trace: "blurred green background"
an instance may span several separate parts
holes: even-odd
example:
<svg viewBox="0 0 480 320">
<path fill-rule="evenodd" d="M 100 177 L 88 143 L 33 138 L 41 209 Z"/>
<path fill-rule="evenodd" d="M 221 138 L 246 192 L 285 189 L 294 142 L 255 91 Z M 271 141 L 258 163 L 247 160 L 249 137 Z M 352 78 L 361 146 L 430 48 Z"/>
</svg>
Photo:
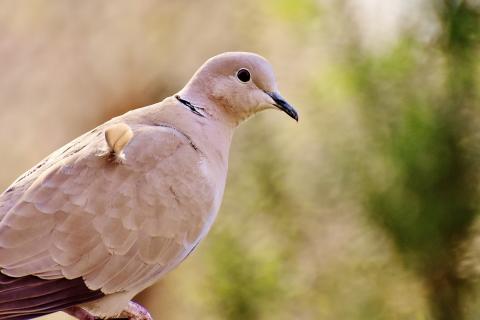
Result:
<svg viewBox="0 0 480 320">
<path fill-rule="evenodd" d="M 283 96 L 300 110 L 299 124 L 279 112 L 265 112 L 238 128 L 232 148 L 228 183 L 222 209 L 211 233 L 194 254 L 158 284 L 137 297 L 157 319 L 373 319 L 377 320 L 480 319 L 480 225 L 478 218 L 480 148 L 479 143 L 479 65 L 480 0 L 359 0 L 127 1 L 0 0 L 0 142 L 1 158 L 0 187 L 4 188 L 19 175 L 49 153 L 90 128 L 128 110 L 154 103 L 179 90 L 204 60 L 223 51 L 252 51 L 266 56 L 274 66 Z"/>
</svg>

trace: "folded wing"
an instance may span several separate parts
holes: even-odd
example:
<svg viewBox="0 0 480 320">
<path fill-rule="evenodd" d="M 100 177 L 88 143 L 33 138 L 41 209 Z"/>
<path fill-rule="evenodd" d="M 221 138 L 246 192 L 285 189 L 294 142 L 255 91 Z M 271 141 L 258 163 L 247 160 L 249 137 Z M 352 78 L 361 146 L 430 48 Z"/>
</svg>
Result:
<svg viewBox="0 0 480 320">
<path fill-rule="evenodd" d="M 14 285 L 17 290 L 33 278 L 41 278 L 46 288 L 58 286 L 59 291 L 47 293 L 40 304 L 43 309 L 53 308 L 60 303 L 56 297 L 57 292 L 75 291 L 68 286 L 74 286 L 81 293 L 64 301 L 66 305 L 74 305 L 100 295 L 143 288 L 184 259 L 198 242 L 213 203 L 213 191 L 208 179 L 200 169 L 203 160 L 201 151 L 193 147 L 186 137 L 173 129 L 159 126 L 132 125 L 133 138 L 124 149 L 125 160 L 120 163 L 111 161 L 105 156 L 106 144 L 102 130 L 91 133 L 68 149 L 64 148 L 46 159 L 40 170 L 32 172 L 12 185 L 11 189 L 0 196 L 0 271 L 10 279 L 21 279 Z M 8 285 L 0 282 L 0 290 L 10 290 Z M 0 293 L 0 314 L 2 303 L 8 303 Z M 26 291 L 18 291 L 21 297 Z M 88 294 L 83 292 L 83 288 L 88 289 Z"/>
</svg>

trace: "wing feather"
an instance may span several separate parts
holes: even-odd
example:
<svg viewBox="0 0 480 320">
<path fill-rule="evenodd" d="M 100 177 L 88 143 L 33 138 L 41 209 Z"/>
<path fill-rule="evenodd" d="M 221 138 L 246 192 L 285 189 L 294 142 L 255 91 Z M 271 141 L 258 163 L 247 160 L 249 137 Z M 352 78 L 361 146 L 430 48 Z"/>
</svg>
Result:
<svg viewBox="0 0 480 320">
<path fill-rule="evenodd" d="M 122 163 L 113 163 L 106 157 L 99 156 L 99 151 L 106 149 L 104 137 L 96 131 L 72 142 L 70 148 L 64 148 L 51 155 L 55 159 L 48 158 L 40 168 L 28 174 L 13 185 L 13 196 L 5 193 L 0 196 L 0 266 L 2 273 L 18 277 L 32 275 L 49 279 L 57 277 L 71 279 L 82 278 L 91 290 L 101 289 L 104 294 L 142 287 L 183 260 L 200 239 L 207 214 L 211 213 L 213 205 L 213 187 L 200 169 L 202 155 L 176 130 L 147 125 L 132 125 L 133 137 L 124 150 L 126 160 Z M 201 192 L 203 200 L 196 200 Z"/>
</svg>

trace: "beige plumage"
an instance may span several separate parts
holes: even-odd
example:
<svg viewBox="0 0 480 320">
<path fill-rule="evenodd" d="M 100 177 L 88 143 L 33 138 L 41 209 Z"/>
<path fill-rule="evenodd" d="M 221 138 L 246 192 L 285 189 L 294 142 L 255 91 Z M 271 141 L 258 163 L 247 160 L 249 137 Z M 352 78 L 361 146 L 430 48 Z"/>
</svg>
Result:
<svg viewBox="0 0 480 320">
<path fill-rule="evenodd" d="M 226 53 L 215 57 L 206 62 L 179 93 L 157 104 L 132 111 L 113 119 L 78 138 L 52 154 L 18 179 L 0 197 L 0 271 L 9 278 L 25 279 L 32 276 L 50 281 L 79 278 L 89 289 L 103 296 L 81 299 L 75 294 L 62 307 L 52 308 L 54 300 L 45 302 L 45 308 L 36 311 L 17 309 L 14 318 L 10 309 L 0 309 L 0 319 L 22 319 L 76 306 L 96 316 L 111 317 L 119 314 L 133 296 L 150 285 L 179 264 L 197 245 L 210 229 L 221 203 L 226 179 L 229 147 L 234 128 L 243 120 L 255 113 L 266 108 L 280 108 L 296 119 L 296 112 L 278 94 L 271 66 L 263 57 L 249 53 Z"/>
</svg>

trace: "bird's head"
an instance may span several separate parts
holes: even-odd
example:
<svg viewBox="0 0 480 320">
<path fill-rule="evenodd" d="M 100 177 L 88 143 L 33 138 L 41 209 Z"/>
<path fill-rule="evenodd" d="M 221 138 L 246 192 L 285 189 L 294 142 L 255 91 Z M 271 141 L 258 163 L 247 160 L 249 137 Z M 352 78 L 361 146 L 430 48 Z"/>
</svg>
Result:
<svg viewBox="0 0 480 320">
<path fill-rule="evenodd" d="M 282 110 L 298 122 L 298 113 L 291 105 L 282 98 L 278 91 L 272 66 L 266 59 L 256 54 L 244 52 L 229 52 L 220 54 L 211 58 L 201 66 L 187 85 L 184 91 L 193 93 L 197 96 L 206 95 L 214 104 L 218 108 L 237 124 L 257 112 L 270 108 Z"/>
</svg>

